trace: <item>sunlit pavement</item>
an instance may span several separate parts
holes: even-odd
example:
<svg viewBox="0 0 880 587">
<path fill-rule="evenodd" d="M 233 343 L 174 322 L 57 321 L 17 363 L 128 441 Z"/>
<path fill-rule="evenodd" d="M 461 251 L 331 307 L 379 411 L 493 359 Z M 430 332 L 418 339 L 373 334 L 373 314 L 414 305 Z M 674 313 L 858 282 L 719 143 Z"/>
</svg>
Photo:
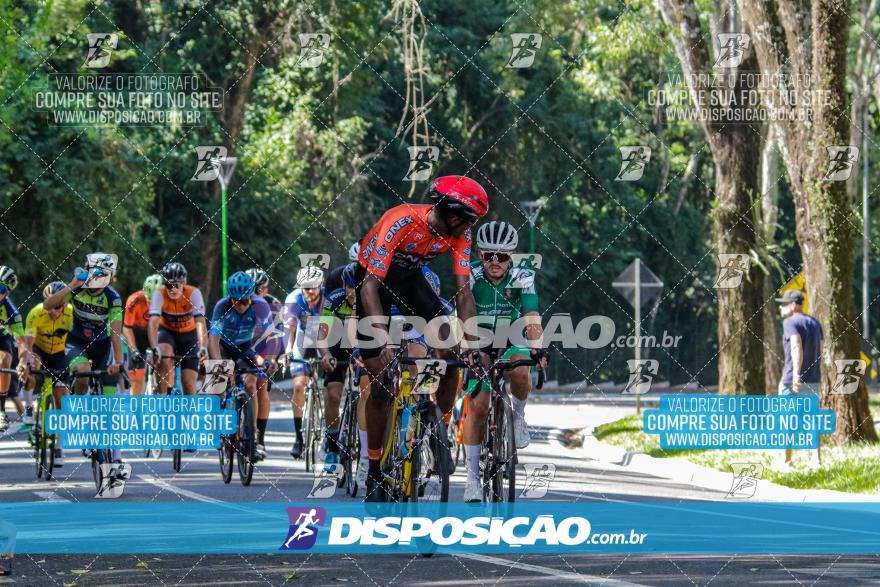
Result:
<svg viewBox="0 0 880 587">
<path fill-rule="evenodd" d="M 615 585 L 678 585 L 807 584 L 842 585 L 880 583 L 880 561 L 874 557 L 855 556 L 729 555 L 706 556 L 624 555 L 585 555 L 463 556 L 334 556 L 328 555 L 140 556 L 104 555 L 52 556 L 18 555 L 13 578 L 0 581 L 26 585 L 90 585 L 309 584 L 425 584 L 490 583 L 531 584 L 539 582 Z M 588 434 L 595 425 L 631 413 L 631 405 L 600 398 L 587 399 L 556 393 L 533 401 L 526 412 L 532 432 L 532 444 L 520 453 L 521 464 L 554 464 L 557 472 L 544 499 L 566 501 L 723 500 L 724 493 L 629 470 L 583 456 L 583 448 L 568 448 L 561 443 L 577 445 L 580 434 Z M 288 455 L 293 439 L 291 410 L 284 401 L 274 404 L 267 439 L 268 459 L 258 464 L 251 486 L 242 486 L 235 471 L 230 485 L 222 482 L 215 450 L 184 455 L 181 473 L 173 472 L 169 453 L 155 461 L 130 452 L 124 455 L 134 468 L 121 501 L 238 501 L 284 502 L 305 501 L 315 478 Z M 85 503 L 94 499 L 95 490 L 88 461 L 69 450 L 64 468 L 58 470 L 56 482 L 37 481 L 25 434 L 19 431 L 0 440 L 0 501 L 60 500 Z M 464 470 L 460 466 L 453 478 L 451 500 L 461 500 L 464 487 Z M 341 488 L 329 502 L 351 500 Z M 525 474 L 519 474 L 521 487 Z"/>
</svg>

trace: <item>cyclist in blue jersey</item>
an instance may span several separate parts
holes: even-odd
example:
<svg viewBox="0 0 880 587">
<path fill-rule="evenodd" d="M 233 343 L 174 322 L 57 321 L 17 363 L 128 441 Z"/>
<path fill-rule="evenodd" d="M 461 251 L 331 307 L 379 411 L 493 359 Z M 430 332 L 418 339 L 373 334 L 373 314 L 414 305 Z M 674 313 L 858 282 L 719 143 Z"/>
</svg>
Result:
<svg viewBox="0 0 880 587">
<path fill-rule="evenodd" d="M 296 360 L 300 361 L 318 357 L 315 345 L 318 333 L 317 329 L 324 302 L 324 271 L 318 267 L 310 266 L 301 269 L 297 275 L 297 289 L 293 290 L 285 299 L 285 323 L 289 331 L 287 346 L 287 352 Z M 302 421 L 306 385 L 311 374 L 309 365 L 299 362 L 290 364 L 290 372 L 293 379 L 292 405 L 294 414 L 295 441 L 290 454 L 296 459 L 300 458 L 303 452 Z"/>
<path fill-rule="evenodd" d="M 28 348 L 24 343 L 24 326 L 21 314 L 10 298 L 10 293 L 18 286 L 18 279 L 16 274 L 10 267 L 2 266 L 0 270 L 0 367 L 8 369 L 12 366 L 15 345 L 22 350 Z M 6 431 L 8 425 L 5 410 L 6 400 L 10 392 L 11 375 L 3 372 L 0 376 L 0 432 Z M 24 350 L 19 358 L 19 363 L 25 365 L 28 361 L 28 352 Z M 13 402 L 17 402 L 16 395 L 12 395 Z"/>
<path fill-rule="evenodd" d="M 277 359 L 284 351 L 286 336 L 284 325 L 283 310 L 284 306 L 280 300 L 269 293 L 269 275 L 260 268 L 252 268 L 245 272 L 254 280 L 255 286 L 254 293 L 263 299 L 269 304 L 272 320 L 273 328 L 265 331 L 254 341 L 255 352 L 263 359 L 266 367 L 266 376 L 257 378 L 257 387 L 259 410 L 257 417 L 256 453 L 258 459 L 264 459 L 267 455 L 265 448 L 265 433 L 270 415 L 270 393 L 272 381 L 271 377 L 277 369 Z"/>
<path fill-rule="evenodd" d="M 252 278 L 244 272 L 237 272 L 228 278 L 227 283 L 228 296 L 218 301 L 213 310 L 208 342 L 208 351 L 211 359 L 233 359 L 236 369 L 252 369 L 262 366 L 263 361 L 253 347 L 253 341 L 259 338 L 260 334 L 272 327 L 271 311 L 266 301 L 254 294 L 255 284 Z M 253 404 L 254 430 L 257 425 L 256 418 L 259 408 L 259 402 L 257 394 L 257 374 L 245 373 L 243 378 L 246 392 Z"/>
</svg>

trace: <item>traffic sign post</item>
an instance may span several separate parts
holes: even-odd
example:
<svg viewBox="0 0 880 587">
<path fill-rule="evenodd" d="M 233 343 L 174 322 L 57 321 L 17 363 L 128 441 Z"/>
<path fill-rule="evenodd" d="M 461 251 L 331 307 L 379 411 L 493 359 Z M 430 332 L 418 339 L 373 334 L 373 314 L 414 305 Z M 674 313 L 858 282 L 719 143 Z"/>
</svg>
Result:
<svg viewBox="0 0 880 587">
<path fill-rule="evenodd" d="M 641 359 L 641 309 L 642 305 L 659 295 L 662 290 L 664 283 L 637 257 L 611 284 L 633 307 L 634 311 L 635 359 L 638 366 Z M 637 414 L 640 414 L 640 394 L 636 394 L 636 404 Z"/>
<path fill-rule="evenodd" d="M 543 198 L 542 200 L 521 201 L 521 206 L 526 215 L 530 228 L 530 239 L 529 252 L 534 254 L 535 250 L 534 231 L 537 218 L 544 204 Z"/>
<path fill-rule="evenodd" d="M 218 168 L 218 174 L 217 178 L 220 183 L 221 189 L 221 228 L 222 290 L 224 298 L 227 294 L 226 284 L 228 276 L 228 231 L 227 208 L 227 189 L 234 171 L 237 164 L 237 158 L 233 157 L 224 157 L 226 158 L 216 160 L 215 164 Z"/>
</svg>

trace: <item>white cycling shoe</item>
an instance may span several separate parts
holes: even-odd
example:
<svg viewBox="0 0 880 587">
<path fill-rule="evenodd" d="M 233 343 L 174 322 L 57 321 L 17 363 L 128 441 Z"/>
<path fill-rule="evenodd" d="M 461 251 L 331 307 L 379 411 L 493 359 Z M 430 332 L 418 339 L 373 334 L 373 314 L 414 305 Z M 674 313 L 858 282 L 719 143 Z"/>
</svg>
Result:
<svg viewBox="0 0 880 587">
<path fill-rule="evenodd" d="M 527 424 L 524 418 L 514 415 L 514 432 L 516 448 L 519 449 L 525 449 L 530 443 L 530 435 Z"/>
<path fill-rule="evenodd" d="M 5 413 L 4 412 L 0 412 L 0 432 L 5 432 L 8 428 L 8 419 Z"/>
<path fill-rule="evenodd" d="M 356 477 L 356 482 L 359 487 L 365 487 L 368 474 L 369 464 L 369 459 L 366 457 L 360 457 L 359 459 L 357 472 Z"/>
<path fill-rule="evenodd" d="M 464 494 L 464 502 L 469 503 L 478 503 L 483 501 L 483 490 L 482 485 L 479 479 L 473 479 L 469 478 L 467 481 Z"/>
</svg>

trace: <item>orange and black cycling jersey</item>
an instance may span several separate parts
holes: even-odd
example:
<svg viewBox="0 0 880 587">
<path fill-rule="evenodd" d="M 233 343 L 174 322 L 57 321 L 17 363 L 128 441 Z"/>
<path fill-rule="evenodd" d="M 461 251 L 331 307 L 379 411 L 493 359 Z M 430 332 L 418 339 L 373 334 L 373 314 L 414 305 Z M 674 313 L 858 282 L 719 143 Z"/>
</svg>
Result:
<svg viewBox="0 0 880 587">
<path fill-rule="evenodd" d="M 134 330 L 146 330 L 148 326 L 150 303 L 143 291 L 140 290 L 130 295 L 127 299 L 124 310 L 124 318 L 123 325 Z"/>
<path fill-rule="evenodd" d="M 440 253 L 450 250 L 453 258 L 453 275 L 470 275 L 469 263 L 471 247 L 471 238 L 470 231 L 459 237 L 433 235 L 427 224 L 427 217 L 434 205 L 424 205 L 404 204 L 387 210 L 376 224 L 362 240 L 359 262 L 369 273 L 381 278 L 386 277 L 392 265 L 402 269 L 414 269 L 421 268 Z"/>
<path fill-rule="evenodd" d="M 195 317 L 205 316 L 205 308 L 203 298 L 199 289 L 193 286 L 184 285 L 181 294 L 176 300 L 171 300 L 165 287 L 157 289 L 153 294 L 150 305 L 150 316 L 160 316 L 160 326 L 165 329 L 176 332 L 190 332 L 196 329 Z"/>
</svg>

